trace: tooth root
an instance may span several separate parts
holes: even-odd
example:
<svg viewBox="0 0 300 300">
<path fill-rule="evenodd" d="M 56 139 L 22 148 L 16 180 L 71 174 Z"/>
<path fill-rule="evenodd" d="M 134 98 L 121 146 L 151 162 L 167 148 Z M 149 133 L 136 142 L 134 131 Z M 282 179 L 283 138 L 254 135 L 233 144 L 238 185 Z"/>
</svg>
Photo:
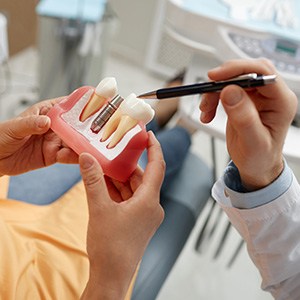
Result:
<svg viewBox="0 0 300 300">
<path fill-rule="evenodd" d="M 94 93 L 90 100 L 88 102 L 83 109 L 79 118 L 81 122 L 83 122 L 92 115 L 100 109 L 106 102 L 106 98 L 105 98 Z"/>
<path fill-rule="evenodd" d="M 110 118 L 106 124 L 105 123 L 104 130 L 102 136 L 101 141 L 104 141 L 108 139 L 117 128 L 120 122 L 122 115 L 120 110 L 117 110 Z"/>
<path fill-rule="evenodd" d="M 138 124 L 138 121 L 134 119 L 127 115 L 123 115 L 121 118 L 120 122 L 113 136 L 112 135 L 112 139 L 110 142 L 107 147 L 110 148 L 112 148 L 118 144 L 122 138 L 127 132 Z"/>
</svg>

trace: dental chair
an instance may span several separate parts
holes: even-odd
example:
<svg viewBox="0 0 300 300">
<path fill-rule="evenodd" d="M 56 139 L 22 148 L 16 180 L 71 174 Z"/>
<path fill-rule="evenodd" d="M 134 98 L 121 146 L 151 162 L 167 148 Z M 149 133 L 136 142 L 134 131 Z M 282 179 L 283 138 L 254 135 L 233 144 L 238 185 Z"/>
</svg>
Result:
<svg viewBox="0 0 300 300">
<path fill-rule="evenodd" d="M 133 300 L 154 300 L 158 294 L 188 238 L 200 213 L 210 196 L 210 191 L 212 184 L 212 172 L 199 157 L 189 152 L 182 168 L 172 182 L 169 190 L 163 195 L 161 195 L 161 203 L 165 211 L 165 219 L 156 233 L 151 240 L 145 253 L 140 267 L 132 297 Z M 8 193 L 8 198 L 19 200 L 38 205 L 46 205 L 52 203 L 66 192 L 76 183 L 81 179 L 80 173 L 78 165 L 70 165 L 56 164 L 49 167 L 33 171 L 20 175 L 11 177 Z M 51 188 L 55 185 L 55 189 Z"/>
</svg>

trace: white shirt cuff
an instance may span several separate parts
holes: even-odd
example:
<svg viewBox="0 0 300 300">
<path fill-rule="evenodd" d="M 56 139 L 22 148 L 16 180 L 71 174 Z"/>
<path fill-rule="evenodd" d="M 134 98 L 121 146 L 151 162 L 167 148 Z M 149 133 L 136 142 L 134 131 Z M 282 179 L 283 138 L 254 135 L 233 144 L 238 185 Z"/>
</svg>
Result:
<svg viewBox="0 0 300 300">
<path fill-rule="evenodd" d="M 233 162 L 230 162 L 226 169 L 222 178 L 226 186 L 226 191 L 229 195 L 231 200 L 232 206 L 237 208 L 244 209 L 249 209 L 263 205 L 268 203 L 276 199 L 286 192 L 291 185 L 293 177 L 293 173 L 285 161 L 284 162 L 284 168 L 282 172 L 278 178 L 269 185 L 259 190 L 251 192 L 247 192 L 242 185 L 238 169 Z"/>
</svg>

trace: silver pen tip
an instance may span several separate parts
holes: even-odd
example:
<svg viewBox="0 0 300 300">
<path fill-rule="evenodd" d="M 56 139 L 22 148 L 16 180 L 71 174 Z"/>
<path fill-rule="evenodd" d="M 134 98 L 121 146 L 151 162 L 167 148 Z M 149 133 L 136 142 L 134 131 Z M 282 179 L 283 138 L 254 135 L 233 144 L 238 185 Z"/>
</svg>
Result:
<svg viewBox="0 0 300 300">
<path fill-rule="evenodd" d="M 157 98 L 156 93 L 156 91 L 152 91 L 150 92 L 144 93 L 137 96 L 137 98 L 146 99 L 155 99 Z"/>
</svg>

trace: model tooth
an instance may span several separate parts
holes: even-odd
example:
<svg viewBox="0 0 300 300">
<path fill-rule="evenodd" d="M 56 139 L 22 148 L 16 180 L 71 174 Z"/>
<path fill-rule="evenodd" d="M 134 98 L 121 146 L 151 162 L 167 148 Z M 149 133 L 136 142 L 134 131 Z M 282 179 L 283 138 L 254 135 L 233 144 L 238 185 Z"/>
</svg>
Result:
<svg viewBox="0 0 300 300">
<path fill-rule="evenodd" d="M 80 121 L 83 122 L 87 119 L 92 115 L 98 111 L 106 102 L 106 98 L 100 96 L 94 93 L 91 98 L 87 104 L 84 108 L 80 116 Z"/>
<path fill-rule="evenodd" d="M 113 148 L 121 140 L 123 136 L 140 122 L 146 125 L 152 119 L 154 115 L 154 111 L 149 104 L 145 103 L 145 101 L 137 98 L 135 94 L 130 94 L 121 104 L 118 110 L 118 114 L 112 122 L 114 125 L 109 127 L 109 133 L 104 137 L 108 138 L 114 130 L 114 133 L 112 139 L 108 145 L 108 148 Z M 119 120 L 116 130 L 115 127 Z"/>
<path fill-rule="evenodd" d="M 102 80 L 98 85 L 95 90 L 91 98 L 88 102 L 83 109 L 81 114 L 80 117 L 80 121 L 84 122 L 84 121 L 103 107 L 103 106 L 107 101 L 107 99 L 110 99 L 114 97 L 117 93 L 117 86 L 115 78 L 111 77 L 107 77 Z"/>
<path fill-rule="evenodd" d="M 125 134 L 138 124 L 139 121 L 127 115 L 123 115 L 116 130 L 113 135 L 111 140 L 107 147 L 109 148 L 113 148 L 114 147 L 118 144 Z"/>
<path fill-rule="evenodd" d="M 122 102 L 119 108 L 122 112 L 124 115 L 128 115 L 132 117 L 134 119 L 140 121 L 146 125 L 148 123 L 153 119 L 155 113 L 151 106 L 144 101 L 144 100 L 137 98 L 135 94 L 132 93 Z"/>
<path fill-rule="evenodd" d="M 120 110 L 118 109 L 110 118 L 106 124 L 105 123 L 104 130 L 102 136 L 101 141 L 104 141 L 108 139 L 113 133 L 117 128 L 120 122 L 122 115 Z"/>
</svg>

